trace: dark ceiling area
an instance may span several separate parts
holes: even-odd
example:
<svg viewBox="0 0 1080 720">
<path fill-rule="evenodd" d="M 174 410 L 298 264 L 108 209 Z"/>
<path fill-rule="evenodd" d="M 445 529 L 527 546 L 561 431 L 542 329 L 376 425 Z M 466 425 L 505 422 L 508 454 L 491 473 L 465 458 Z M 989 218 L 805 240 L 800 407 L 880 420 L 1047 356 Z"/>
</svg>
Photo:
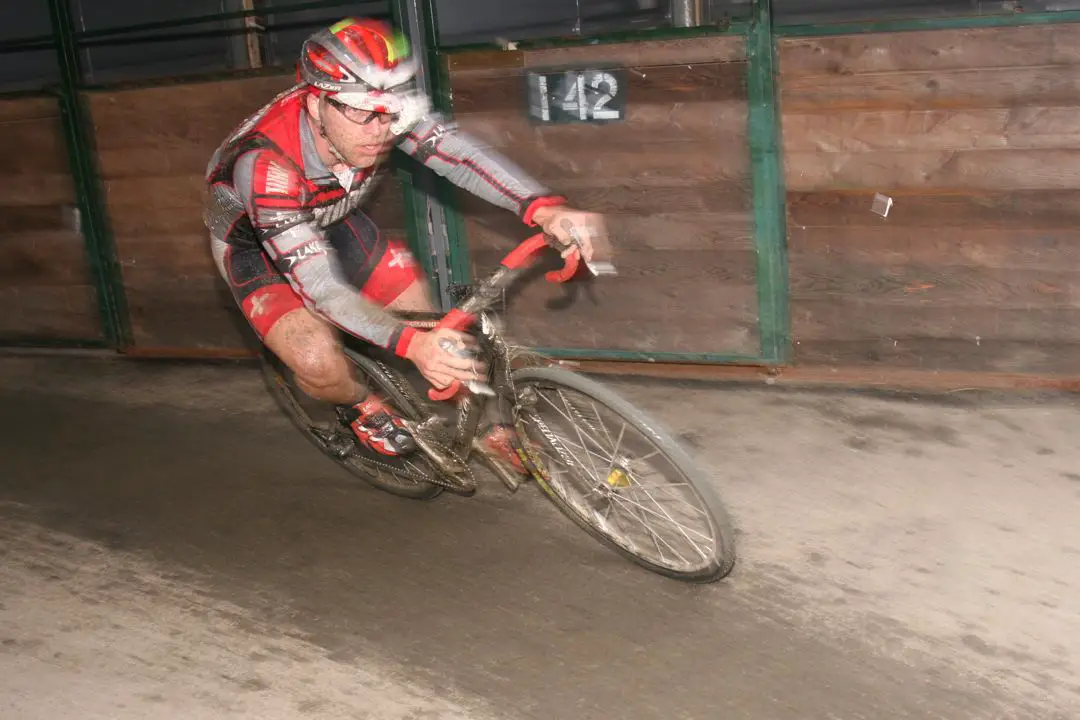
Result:
<svg viewBox="0 0 1080 720">
<path fill-rule="evenodd" d="M 441 43 L 448 46 L 638 30 L 671 26 L 672 0 L 437 0 Z M 242 36 L 229 37 L 223 33 L 242 27 L 242 20 L 231 20 L 193 25 L 161 33 L 185 35 L 182 39 L 90 47 L 81 56 L 87 83 L 98 83 L 202 73 L 247 67 L 248 53 Z M 1080 9 L 1080 0 L 773 0 L 775 22 L 786 24 L 831 23 L 859 20 L 939 17 Z M 273 29 L 262 34 L 262 64 L 289 67 L 306 34 L 346 14 L 389 17 L 389 0 L 371 0 L 347 5 L 274 15 L 274 6 L 295 5 L 297 0 L 256 0 L 255 6 L 263 10 L 262 22 Z M 83 31 L 242 10 L 244 0 L 188 0 L 184 3 L 150 3 L 139 0 L 70 0 L 76 28 Z M 6 52 L 0 65 L 0 91 L 32 89 L 57 81 L 58 71 L 53 50 Z M 49 34 L 50 28 L 47 0 L 34 0 L 28 3 L 0 3 L 0 41 Z M 751 0 L 700 0 L 703 23 L 718 24 L 732 18 L 748 17 Z"/>
</svg>

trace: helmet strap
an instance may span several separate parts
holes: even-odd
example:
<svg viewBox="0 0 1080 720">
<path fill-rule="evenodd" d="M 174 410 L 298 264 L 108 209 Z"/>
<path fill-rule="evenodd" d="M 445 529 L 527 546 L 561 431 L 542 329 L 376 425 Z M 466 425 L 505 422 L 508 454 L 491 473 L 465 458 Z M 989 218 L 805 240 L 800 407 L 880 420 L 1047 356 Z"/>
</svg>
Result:
<svg viewBox="0 0 1080 720">
<path fill-rule="evenodd" d="M 331 154 L 341 163 L 351 168 L 353 166 L 336 147 L 325 132 L 324 123 L 320 113 L 320 117 L 316 127 L 318 134 L 324 139 Z M 369 169 L 373 173 L 377 172 L 381 163 L 378 163 Z M 326 96 L 320 96 L 320 101 L 325 97 Z"/>
<path fill-rule="evenodd" d="M 320 106 L 320 115 L 316 129 L 319 135 L 324 139 L 331 154 L 341 163 L 348 165 L 348 162 L 340 151 L 336 147 L 330 139 L 325 131 L 324 122 L 322 118 L 322 112 L 324 108 Z M 320 105 L 327 96 L 322 93 L 318 94 Z"/>
</svg>

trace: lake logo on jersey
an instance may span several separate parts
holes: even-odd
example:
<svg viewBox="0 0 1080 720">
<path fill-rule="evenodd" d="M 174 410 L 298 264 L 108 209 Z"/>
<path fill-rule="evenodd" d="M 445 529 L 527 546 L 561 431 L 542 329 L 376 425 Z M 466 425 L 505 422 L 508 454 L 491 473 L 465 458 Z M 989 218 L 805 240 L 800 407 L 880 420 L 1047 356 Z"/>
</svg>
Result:
<svg viewBox="0 0 1080 720">
<path fill-rule="evenodd" d="M 290 268 L 294 267 L 305 260 L 327 253 L 327 246 L 320 240 L 316 239 L 304 244 L 292 251 L 286 253 L 283 257 L 289 264 Z"/>
</svg>

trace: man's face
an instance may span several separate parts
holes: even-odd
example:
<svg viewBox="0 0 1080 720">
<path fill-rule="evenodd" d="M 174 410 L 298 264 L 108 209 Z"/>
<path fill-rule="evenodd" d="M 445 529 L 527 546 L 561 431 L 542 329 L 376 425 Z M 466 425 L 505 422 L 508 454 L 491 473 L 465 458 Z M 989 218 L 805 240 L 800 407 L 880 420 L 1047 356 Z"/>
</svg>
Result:
<svg viewBox="0 0 1080 720">
<path fill-rule="evenodd" d="M 390 136 L 391 116 L 378 113 L 371 119 L 372 113 L 344 106 L 322 95 L 319 99 L 309 98 L 309 108 L 317 121 L 321 121 L 327 138 L 352 166 L 360 168 L 370 167 L 391 149 Z M 370 118 L 369 122 L 362 122 Z"/>
</svg>

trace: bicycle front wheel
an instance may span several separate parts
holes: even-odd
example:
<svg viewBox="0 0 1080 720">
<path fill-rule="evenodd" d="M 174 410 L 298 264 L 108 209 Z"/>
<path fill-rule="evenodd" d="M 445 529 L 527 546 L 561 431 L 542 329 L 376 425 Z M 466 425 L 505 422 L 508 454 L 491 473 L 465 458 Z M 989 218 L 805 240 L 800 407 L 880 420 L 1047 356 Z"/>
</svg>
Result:
<svg viewBox="0 0 1080 720">
<path fill-rule="evenodd" d="M 644 568 L 669 577 L 692 582 L 711 582 L 729 575 L 735 563 L 734 535 L 728 512 L 698 466 L 674 438 L 653 419 L 612 390 L 584 376 L 556 367 L 529 367 L 513 372 L 516 407 L 516 424 L 526 450 L 539 472 L 537 482 L 555 505 L 587 532 Z"/>
</svg>

